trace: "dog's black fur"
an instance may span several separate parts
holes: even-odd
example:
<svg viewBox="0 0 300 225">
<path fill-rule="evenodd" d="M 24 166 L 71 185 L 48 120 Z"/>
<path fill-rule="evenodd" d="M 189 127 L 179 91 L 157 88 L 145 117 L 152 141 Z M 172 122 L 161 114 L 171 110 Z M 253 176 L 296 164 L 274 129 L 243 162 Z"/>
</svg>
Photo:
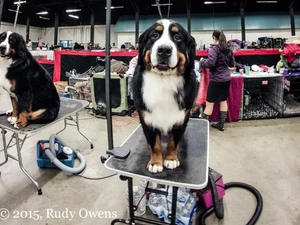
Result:
<svg viewBox="0 0 300 225">
<path fill-rule="evenodd" d="M 189 113 L 193 106 L 196 95 L 196 76 L 194 70 L 194 63 L 196 43 L 194 38 L 179 24 L 174 21 L 172 22 L 178 29 L 177 34 L 181 35 L 181 40 L 178 41 L 173 38 L 175 34 L 170 31 L 170 37 L 177 47 L 177 51 L 181 53 L 186 57 L 183 74 L 177 74 L 184 77 L 184 84 L 183 89 L 179 90 L 174 96 L 178 104 L 178 109 L 185 110 L 186 114 L 185 118 L 182 124 L 174 124 L 173 128 L 168 132 L 169 137 L 173 136 L 175 148 L 177 150 L 178 145 L 184 134 L 189 118 L 190 113 Z M 152 150 L 152 157 L 156 150 L 155 146 L 157 143 L 157 137 L 161 138 L 162 131 L 145 123 L 142 112 L 149 111 L 143 99 L 142 86 L 143 88 L 143 75 L 146 70 L 148 65 L 144 58 L 147 51 L 152 49 L 152 47 L 162 34 L 156 31 L 156 27 L 160 25 L 159 23 L 155 23 L 142 34 L 139 39 L 139 54 L 138 61 L 133 78 L 133 95 L 135 107 L 138 111 L 141 124 L 146 138 Z M 148 165 L 151 164 L 157 163 L 151 159 Z M 158 37 L 153 33 L 159 33 Z M 165 96 L 161 96 L 162 99 Z M 169 114 L 172 114 L 171 110 Z"/>
<path fill-rule="evenodd" d="M 12 33 L 9 37 L 10 53 L 3 57 L 8 57 L 12 59 L 12 63 L 7 70 L 6 78 L 11 82 L 15 82 L 15 86 L 13 92 L 17 97 L 17 105 L 18 115 L 24 112 L 28 115 L 28 120 L 36 123 L 45 123 L 50 122 L 56 119 L 60 108 L 60 101 L 59 96 L 52 80 L 47 72 L 33 57 L 26 47 L 25 41 L 22 36 L 16 33 Z M 30 113 L 34 112 L 41 109 L 46 109 L 38 117 L 33 120 L 31 120 Z M 7 32 L 5 32 L 0 35 L 0 44 L 6 39 Z"/>
</svg>

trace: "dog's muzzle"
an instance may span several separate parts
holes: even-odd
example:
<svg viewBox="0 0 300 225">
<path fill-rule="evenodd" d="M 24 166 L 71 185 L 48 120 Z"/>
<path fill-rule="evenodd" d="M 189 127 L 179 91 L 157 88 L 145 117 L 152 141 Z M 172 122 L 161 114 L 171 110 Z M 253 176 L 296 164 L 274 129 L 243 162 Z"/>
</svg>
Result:
<svg viewBox="0 0 300 225">
<path fill-rule="evenodd" d="M 159 63 L 157 67 L 160 71 L 161 70 L 165 71 L 169 69 L 168 63 L 170 56 L 171 58 L 172 52 L 172 47 L 168 45 L 162 45 L 158 47 L 157 51 L 157 55 Z"/>
</svg>

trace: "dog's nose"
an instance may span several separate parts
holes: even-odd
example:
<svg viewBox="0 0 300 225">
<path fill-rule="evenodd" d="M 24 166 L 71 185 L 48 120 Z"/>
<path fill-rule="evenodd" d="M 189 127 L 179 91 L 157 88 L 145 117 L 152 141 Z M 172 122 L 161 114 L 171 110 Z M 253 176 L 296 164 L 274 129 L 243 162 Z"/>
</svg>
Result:
<svg viewBox="0 0 300 225">
<path fill-rule="evenodd" d="M 172 47 L 167 45 L 163 45 L 159 47 L 157 51 L 158 56 L 159 56 L 164 59 L 165 59 L 169 58 L 172 54 Z"/>
<path fill-rule="evenodd" d="M 4 54 L 6 51 L 6 46 L 0 46 L 0 53 Z"/>
</svg>

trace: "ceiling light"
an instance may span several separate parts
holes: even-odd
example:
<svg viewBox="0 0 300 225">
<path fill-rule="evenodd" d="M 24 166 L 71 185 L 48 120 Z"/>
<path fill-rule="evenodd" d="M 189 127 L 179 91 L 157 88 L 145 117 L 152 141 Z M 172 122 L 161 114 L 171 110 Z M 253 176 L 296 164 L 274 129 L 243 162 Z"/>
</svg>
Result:
<svg viewBox="0 0 300 225">
<path fill-rule="evenodd" d="M 159 6 L 170 6 L 174 4 L 172 3 L 168 4 L 167 2 L 166 4 L 162 4 L 156 5 L 158 4 L 153 4 L 150 6 L 156 6 L 154 7 Z"/>
<path fill-rule="evenodd" d="M 17 1 L 19 2 L 14 2 L 14 4 L 22 4 L 27 2 L 25 1 Z"/>
<path fill-rule="evenodd" d="M 111 9 L 115 9 L 124 8 L 124 6 L 111 6 Z M 107 7 L 104 8 L 107 9 Z"/>
<path fill-rule="evenodd" d="M 257 1 L 257 3 L 277 3 L 279 1 L 275 0 L 277 1 Z"/>
<path fill-rule="evenodd" d="M 49 13 L 46 11 L 41 12 L 35 13 L 38 15 L 45 15 Z"/>
<path fill-rule="evenodd" d="M 218 1 L 214 2 L 210 1 L 205 1 L 204 4 L 224 4 L 227 2 L 225 1 Z"/>
<path fill-rule="evenodd" d="M 50 18 L 39 16 L 40 19 L 49 20 L 50 20 Z"/>
<path fill-rule="evenodd" d="M 66 10 L 66 12 L 77 12 L 82 10 L 80 9 L 70 9 Z"/>
<path fill-rule="evenodd" d="M 79 19 L 79 16 L 69 14 L 71 15 L 68 16 L 74 18 Z"/>
<path fill-rule="evenodd" d="M 9 11 L 17 13 L 17 10 L 9 9 L 7 10 Z M 23 13 L 19 11 L 18 11 L 18 13 Z"/>
</svg>

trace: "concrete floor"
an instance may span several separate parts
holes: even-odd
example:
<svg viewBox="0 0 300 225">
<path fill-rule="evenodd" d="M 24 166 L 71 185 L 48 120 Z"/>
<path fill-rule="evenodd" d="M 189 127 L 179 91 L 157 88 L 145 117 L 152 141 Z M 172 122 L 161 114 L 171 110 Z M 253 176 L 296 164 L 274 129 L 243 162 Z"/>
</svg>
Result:
<svg viewBox="0 0 300 225">
<path fill-rule="evenodd" d="M 210 130 L 210 166 L 223 174 L 224 182 L 237 181 L 245 182 L 254 186 L 261 192 L 264 200 L 264 208 L 261 216 L 257 224 L 264 225 L 300 225 L 300 149 L 300 118 L 287 119 L 248 121 L 226 124 L 226 132 Z M 10 218 L 4 221 L 0 219 L 0 224 L 11 225 L 33 225 L 37 224 L 48 225 L 64 225 L 73 224 L 92 225 L 96 224 L 108 225 L 115 216 L 119 218 L 127 218 L 126 206 L 126 182 L 120 181 L 118 175 L 105 180 L 92 181 L 76 176 L 72 176 L 58 170 L 48 169 L 41 169 L 37 168 L 35 147 L 37 140 L 48 139 L 51 134 L 56 132 L 63 127 L 62 121 L 56 125 L 28 139 L 23 148 L 23 162 L 26 169 L 40 184 L 44 193 L 40 197 L 31 182 L 20 170 L 17 162 L 11 161 L 0 168 L 2 173 L 0 179 L 0 216 L 3 207 L 10 211 Z M 81 150 L 87 161 L 87 167 L 83 175 L 90 177 L 100 177 L 112 174 L 100 162 L 99 157 L 105 154 L 107 147 L 106 120 L 94 118 L 85 111 L 80 114 L 81 131 L 94 141 L 95 148 L 91 150 L 88 143 L 77 133 L 75 128 L 70 127 L 60 136 L 73 147 Z M 225 218 L 220 222 L 212 216 L 207 219 L 207 225 L 219 224 L 226 225 L 243 225 L 249 220 L 255 206 L 255 198 L 244 190 L 230 189 L 224 198 L 225 210 Z M 122 117 L 114 117 L 114 144 L 118 147 L 138 125 L 137 119 Z M 1 106 L 9 104 L 4 94 L 0 93 Z M 64 218 L 67 211 L 75 212 L 74 217 Z M 95 212 L 103 212 L 99 217 L 107 216 L 111 218 L 95 218 Z M 33 220 L 35 214 L 39 214 L 39 220 Z M 0 152 L 0 161 L 3 161 L 3 152 Z M 15 149 L 11 148 L 10 153 L 16 153 Z M 62 213 L 54 215 L 55 211 Z"/>
</svg>

